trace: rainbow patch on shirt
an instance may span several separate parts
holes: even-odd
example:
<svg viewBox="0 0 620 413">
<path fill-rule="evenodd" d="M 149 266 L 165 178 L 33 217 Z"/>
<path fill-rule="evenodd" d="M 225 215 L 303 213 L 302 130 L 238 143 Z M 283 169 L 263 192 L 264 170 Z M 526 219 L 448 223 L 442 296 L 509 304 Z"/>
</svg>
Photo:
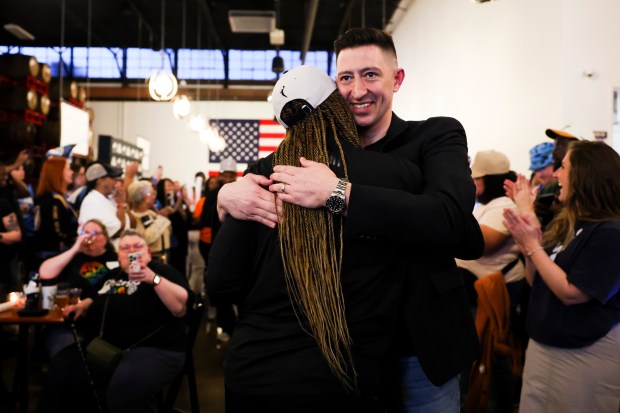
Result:
<svg viewBox="0 0 620 413">
<path fill-rule="evenodd" d="M 79 271 L 82 277 L 86 279 L 91 285 L 95 285 L 99 283 L 105 276 L 109 271 L 109 270 L 104 263 L 94 261 L 92 262 L 84 262 Z"/>
</svg>

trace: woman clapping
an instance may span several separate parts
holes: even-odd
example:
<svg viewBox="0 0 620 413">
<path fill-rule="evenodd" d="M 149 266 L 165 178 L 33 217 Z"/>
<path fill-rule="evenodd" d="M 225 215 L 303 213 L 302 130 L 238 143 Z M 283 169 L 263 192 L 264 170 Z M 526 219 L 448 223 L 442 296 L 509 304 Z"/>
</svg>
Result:
<svg viewBox="0 0 620 413">
<path fill-rule="evenodd" d="M 581 141 L 570 146 L 560 168 L 554 173 L 561 186 L 559 199 L 565 205 L 543 236 L 537 222 L 529 216 L 520 216 L 512 210 L 504 210 L 505 224 L 526 257 L 526 276 L 532 288 L 527 325 L 531 339 L 527 349 L 520 406 L 520 412 L 617 412 L 620 402 L 620 256 L 618 249 L 620 242 L 620 156 L 610 147 L 602 143 Z"/>
</svg>

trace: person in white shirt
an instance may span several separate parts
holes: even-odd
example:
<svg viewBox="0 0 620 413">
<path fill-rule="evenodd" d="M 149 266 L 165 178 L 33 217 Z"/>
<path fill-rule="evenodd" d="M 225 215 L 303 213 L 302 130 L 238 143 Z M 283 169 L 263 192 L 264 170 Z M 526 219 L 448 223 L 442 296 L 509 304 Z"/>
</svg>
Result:
<svg viewBox="0 0 620 413">
<path fill-rule="evenodd" d="M 471 168 L 476 190 L 476 198 L 479 205 L 473 213 L 480 226 L 483 235 L 485 246 L 482 257 L 469 261 L 457 259 L 457 264 L 463 276 L 472 311 L 477 310 L 478 298 L 474 285 L 475 281 L 495 273 L 503 273 L 510 304 L 510 328 L 515 337 L 522 335 L 524 318 L 517 316 L 521 311 L 516 309 L 520 306 L 525 286 L 525 268 L 518 248 L 510 233 L 504 224 L 503 212 L 507 209 L 519 212 L 517 206 L 506 194 L 504 188 L 504 180 L 515 182 L 517 174 L 510 170 L 510 162 L 506 155 L 493 149 L 477 152 Z M 511 389 L 516 385 L 510 367 L 510 358 L 497 355 L 492 367 L 490 405 L 495 406 L 496 411 L 509 411 L 512 407 Z M 463 375 L 461 383 L 464 400 L 467 375 Z"/>
<path fill-rule="evenodd" d="M 117 180 L 123 173 L 122 168 L 114 167 L 104 162 L 96 161 L 88 167 L 86 171 L 87 189 L 88 192 L 81 204 L 78 221 L 80 230 L 84 223 L 92 219 L 97 219 L 105 225 L 114 247 L 118 248 L 118 238 L 124 229 L 130 228 L 131 222 L 126 206 L 126 197 L 124 188 Z"/>
</svg>

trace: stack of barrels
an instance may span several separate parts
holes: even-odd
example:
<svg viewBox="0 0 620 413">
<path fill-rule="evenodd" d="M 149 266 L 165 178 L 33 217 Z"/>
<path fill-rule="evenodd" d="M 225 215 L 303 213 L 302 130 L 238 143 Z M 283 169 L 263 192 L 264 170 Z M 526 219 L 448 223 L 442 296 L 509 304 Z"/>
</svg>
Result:
<svg viewBox="0 0 620 413">
<path fill-rule="evenodd" d="M 18 54 L 5 54 L 0 56 L 0 143 L 6 147 L 22 147 L 27 144 L 35 144 L 38 130 L 46 122 L 46 116 L 50 110 L 50 100 L 48 94 L 51 77 L 51 71 L 48 65 L 38 63 L 35 57 Z"/>
</svg>

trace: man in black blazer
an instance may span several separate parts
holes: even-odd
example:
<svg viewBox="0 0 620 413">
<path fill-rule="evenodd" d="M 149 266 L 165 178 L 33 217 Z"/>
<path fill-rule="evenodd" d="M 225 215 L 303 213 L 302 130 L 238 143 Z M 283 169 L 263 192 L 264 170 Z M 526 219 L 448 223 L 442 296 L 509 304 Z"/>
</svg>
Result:
<svg viewBox="0 0 620 413">
<path fill-rule="evenodd" d="M 388 400 L 391 411 L 444 412 L 459 411 L 458 374 L 470 368 L 478 349 L 478 341 L 460 276 L 453 258 L 475 259 L 482 254 L 483 242 L 480 230 L 471 213 L 474 203 L 475 191 L 468 164 L 465 132 L 459 122 L 451 118 L 431 118 L 425 121 L 405 122 L 392 113 L 392 97 L 404 80 L 404 70 L 398 67 L 393 41 L 387 33 L 374 29 L 351 29 L 334 42 L 337 58 L 337 87 L 353 111 L 363 147 L 367 150 L 398 155 L 412 162 L 420 168 L 424 181 L 423 189 L 414 193 L 348 182 L 344 191 L 345 236 L 356 241 L 379 246 L 392 245 L 400 250 L 406 279 L 403 291 L 402 327 L 394 341 L 394 349 L 399 358 L 393 377 L 401 383 L 386 388 L 401 388 L 400 394 L 391 394 Z M 302 167 L 276 166 L 270 180 L 259 176 L 248 175 L 234 185 L 225 185 L 218 199 L 218 211 L 221 218 L 228 213 L 240 219 L 250 219 L 272 227 L 277 224 L 272 193 L 276 193 L 279 200 L 311 208 L 326 207 L 326 200 L 339 195 L 340 177 L 314 163 L 302 160 Z M 382 254 L 372 254 L 373 248 L 370 254 L 363 258 L 370 272 L 381 266 Z M 269 186 L 270 193 L 259 186 Z M 374 174 L 381 175 L 381 170 L 374 170 Z"/>
</svg>

